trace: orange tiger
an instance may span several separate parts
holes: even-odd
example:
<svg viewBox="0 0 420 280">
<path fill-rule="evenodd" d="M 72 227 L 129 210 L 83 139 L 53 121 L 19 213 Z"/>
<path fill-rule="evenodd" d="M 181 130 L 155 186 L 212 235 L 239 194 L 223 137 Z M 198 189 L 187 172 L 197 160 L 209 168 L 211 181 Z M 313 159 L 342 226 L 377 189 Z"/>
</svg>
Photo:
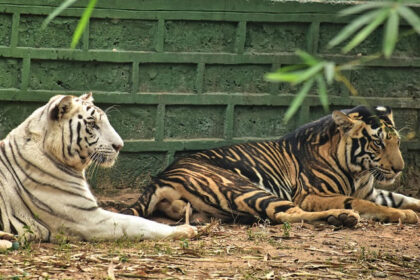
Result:
<svg viewBox="0 0 420 280">
<path fill-rule="evenodd" d="M 359 220 L 359 216 L 387 222 L 417 223 L 418 217 L 413 210 L 420 211 L 420 200 L 396 193 L 374 188 L 375 183 L 392 184 L 404 168 L 404 162 L 399 148 L 400 136 L 395 127 L 391 108 L 381 106 L 371 109 L 361 106 L 349 110 L 335 111 L 330 115 L 305 125 L 276 141 L 269 141 L 241 144 L 204 151 L 177 160 L 157 176 L 144 192 L 136 203 L 122 212 L 143 216 L 149 216 L 157 209 L 174 219 L 181 219 L 184 215 L 187 201 L 191 203 L 195 220 L 204 220 L 210 217 L 220 218 L 224 221 L 251 222 L 257 219 L 269 219 L 272 223 L 295 222 L 303 221 L 308 222 L 323 221 L 336 226 L 354 227 Z"/>
</svg>

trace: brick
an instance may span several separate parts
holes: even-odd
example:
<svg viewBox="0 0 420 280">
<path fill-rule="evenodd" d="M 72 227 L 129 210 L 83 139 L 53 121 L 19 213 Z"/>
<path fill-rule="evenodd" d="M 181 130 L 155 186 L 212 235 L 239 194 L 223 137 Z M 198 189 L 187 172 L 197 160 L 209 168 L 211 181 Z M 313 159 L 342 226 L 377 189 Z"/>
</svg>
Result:
<svg viewBox="0 0 420 280">
<path fill-rule="evenodd" d="M 3 46 L 7 46 L 10 44 L 10 40 L 12 27 L 12 15 L 10 14 L 0 14 L 0 45 Z"/>
<path fill-rule="evenodd" d="M 139 69 L 139 88 L 140 92 L 194 92 L 194 85 L 197 66 L 194 64 L 163 64 L 151 63 L 149 64 L 140 64 Z"/>
<path fill-rule="evenodd" d="M 18 88 L 20 87 L 21 77 L 21 71 L 22 63 L 21 59 L 9 58 L 1 58 L 0 56 L 0 88 Z"/>
<path fill-rule="evenodd" d="M 34 111 L 39 107 L 43 106 L 45 104 L 31 103 L 7 102 L 0 102 L 0 140 L 5 138 L 8 133 L 13 129 L 18 126 Z"/>
<path fill-rule="evenodd" d="M 112 91 L 130 92 L 131 86 L 131 64 L 96 62 L 57 61 L 47 60 L 33 60 L 31 64 L 31 69 L 29 87 L 36 90 L 42 89 L 45 90 L 76 90 L 87 91 L 92 90 L 113 92 Z"/>
<path fill-rule="evenodd" d="M 329 49 L 327 47 L 328 42 L 332 39 L 346 26 L 345 24 L 329 23 L 321 23 L 320 27 L 319 38 L 319 44 L 318 48 L 320 53 L 336 54 L 341 52 L 341 48 L 345 46 L 354 36 L 350 36 L 350 38 L 339 45 L 333 48 Z M 377 29 L 365 40 L 358 46 L 349 52 L 349 54 L 359 54 L 359 53 L 364 55 L 368 54 L 372 54 L 376 52 L 381 51 L 382 37 L 382 31 Z"/>
<path fill-rule="evenodd" d="M 353 85 L 358 91 L 360 96 L 371 97 L 413 97 L 420 98 L 420 68 L 397 67 L 389 68 L 369 67 L 371 68 L 366 68 L 352 71 L 350 80 Z"/>
<path fill-rule="evenodd" d="M 123 50 L 146 51 L 154 50 L 154 40 L 157 27 L 157 21 L 147 20 L 117 19 L 101 19 L 93 18 L 90 23 L 89 32 L 89 49 L 112 49 Z"/>
<path fill-rule="evenodd" d="M 165 138 L 173 139 L 204 138 L 223 138 L 224 116 L 225 108 L 221 106 L 167 106 L 165 118 Z"/>
<path fill-rule="evenodd" d="M 21 15 L 20 19 L 19 30 L 18 46 L 37 48 L 70 48 L 71 40 L 79 19 L 75 17 L 57 17 L 51 21 L 47 27 L 43 31 L 41 28 L 42 23 L 46 18 L 45 16 Z"/>
<path fill-rule="evenodd" d="M 396 45 L 393 55 L 394 56 L 413 57 L 411 56 L 419 57 L 420 55 L 420 37 L 417 33 L 413 32 L 413 29 L 405 26 L 403 27 L 400 26 L 399 33 L 401 35 L 405 33 L 406 34 L 410 33 L 410 35 L 405 36 L 399 39 Z"/>
<path fill-rule="evenodd" d="M 140 105 L 123 105 L 119 106 L 110 106 L 108 111 L 105 106 L 101 106 L 107 111 L 108 118 L 113 126 L 124 140 L 141 139 L 153 139 L 156 123 L 155 119 L 157 110 L 156 106 Z"/>
<path fill-rule="evenodd" d="M 233 92 L 231 93 L 239 92 L 246 93 L 244 92 L 253 93 L 265 93 L 269 92 L 270 86 L 269 82 L 264 81 L 264 74 L 271 71 L 271 65 L 265 65 L 242 64 L 238 65 L 223 65 L 216 64 L 212 65 L 206 65 L 204 76 L 204 92 Z"/>
<path fill-rule="evenodd" d="M 233 52 L 235 40 L 236 28 L 237 24 L 232 22 L 193 21 L 185 21 L 182 20 L 178 21 L 165 21 L 165 27 L 164 50 L 174 52 Z"/>
<path fill-rule="evenodd" d="M 285 52 L 295 52 L 296 49 L 306 49 L 306 34 L 309 26 L 308 23 L 297 23 L 293 22 L 281 23 L 248 22 L 247 27 L 245 46 L 245 51 L 250 52 L 266 53 Z"/>
<path fill-rule="evenodd" d="M 88 180 L 95 191 L 109 191 L 127 188 L 140 189 L 146 186 L 150 182 L 151 176 L 155 175 L 166 167 L 166 153 L 161 153 L 154 152 L 150 153 L 122 153 L 112 169 L 105 169 L 101 168 L 97 169 L 90 169 L 86 172 Z"/>
<path fill-rule="evenodd" d="M 296 122 L 292 119 L 288 124 L 284 124 L 283 121 L 284 114 L 287 108 L 283 107 L 259 106 L 236 106 L 234 116 L 234 137 L 256 137 L 260 138 L 269 137 L 279 137 L 292 130 Z"/>
</svg>

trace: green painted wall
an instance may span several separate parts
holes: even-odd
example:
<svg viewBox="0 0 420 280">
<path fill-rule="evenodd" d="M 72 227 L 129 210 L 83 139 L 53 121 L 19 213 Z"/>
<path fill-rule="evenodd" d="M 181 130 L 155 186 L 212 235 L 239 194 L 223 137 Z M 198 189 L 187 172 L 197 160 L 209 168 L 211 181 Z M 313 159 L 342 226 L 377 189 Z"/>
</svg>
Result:
<svg viewBox="0 0 420 280">
<path fill-rule="evenodd" d="M 165 0 L 99 1 L 88 28 L 76 50 L 69 49 L 72 32 L 87 1 L 78 2 L 56 19 L 44 30 L 40 30 L 41 21 L 62 1 L 56 0 L 0 0 L 0 138 L 4 136 L 38 106 L 56 94 L 80 94 L 87 91 L 93 91 L 98 104 L 105 109 L 112 106 L 109 112 L 111 122 L 125 140 L 125 146 L 116 167 L 110 170 L 93 171 L 89 173 L 95 188 L 108 190 L 128 187 L 137 188 L 145 184 L 149 177 L 163 168 L 176 157 L 192 151 L 257 139 L 275 139 L 301 124 L 324 115 L 317 96 L 310 96 L 294 119 L 287 126 L 282 123 L 283 114 L 298 89 L 285 85 L 268 83 L 263 80 L 264 73 L 299 61 L 293 52 L 298 48 L 343 62 L 356 56 L 375 52 L 382 42 L 381 29 L 347 56 L 340 55 L 337 49 L 326 49 L 325 44 L 351 19 L 335 18 L 336 12 L 346 6 L 345 0 L 332 3 L 255 0 L 223 0 L 203 1 Z M 398 127 L 420 131 L 420 36 L 412 36 L 402 39 L 392 59 L 370 62 L 366 68 L 346 73 L 366 101 L 372 104 L 390 105 L 394 108 Z M 329 91 L 332 109 L 346 108 L 360 104 L 362 97 L 351 97 L 343 86 L 335 85 Z M 402 143 L 404 154 L 411 169 L 420 170 L 420 137 Z"/>
</svg>

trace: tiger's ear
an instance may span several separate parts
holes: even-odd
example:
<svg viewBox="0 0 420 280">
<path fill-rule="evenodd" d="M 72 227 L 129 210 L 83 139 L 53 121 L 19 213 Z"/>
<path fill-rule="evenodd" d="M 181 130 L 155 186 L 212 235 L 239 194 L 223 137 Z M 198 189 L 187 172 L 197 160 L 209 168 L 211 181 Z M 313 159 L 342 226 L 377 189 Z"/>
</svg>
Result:
<svg viewBox="0 0 420 280">
<path fill-rule="evenodd" d="M 354 121 L 349 117 L 347 115 L 340 111 L 333 111 L 332 116 L 333 119 L 338 128 L 342 129 L 345 132 L 350 130 L 354 125 Z"/>
<path fill-rule="evenodd" d="M 93 97 L 92 92 L 88 92 L 88 93 L 81 95 L 80 98 L 81 99 L 84 101 L 92 102 L 94 101 Z"/>
<path fill-rule="evenodd" d="M 63 119 L 71 110 L 73 105 L 73 96 L 64 96 L 66 97 L 62 98 L 60 102 L 54 106 L 54 107 L 50 112 L 50 119 L 55 121 Z"/>
</svg>

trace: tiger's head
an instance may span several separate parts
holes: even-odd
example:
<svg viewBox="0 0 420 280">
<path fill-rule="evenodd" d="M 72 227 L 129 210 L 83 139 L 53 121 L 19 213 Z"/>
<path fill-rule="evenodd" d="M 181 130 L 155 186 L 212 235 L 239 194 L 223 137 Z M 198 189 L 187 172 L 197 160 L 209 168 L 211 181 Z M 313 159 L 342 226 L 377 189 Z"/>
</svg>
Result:
<svg viewBox="0 0 420 280">
<path fill-rule="evenodd" d="M 46 106 L 46 112 L 45 116 L 48 120 L 45 136 L 43 140 L 43 149 L 52 156 L 64 164 L 72 167 L 78 170 L 83 170 L 92 163 L 96 163 L 102 166 L 109 167 L 113 165 L 123 145 L 123 141 L 111 125 L 105 113 L 98 107 L 93 104 L 93 98 L 90 92 L 79 97 L 58 95 L 51 98 L 49 102 Z"/>
<path fill-rule="evenodd" d="M 341 136 L 339 147 L 339 154 L 345 158 L 343 160 L 353 174 L 372 174 L 379 183 L 391 185 L 404 168 L 404 162 L 399 148 L 400 142 L 400 137 L 398 131 L 396 130 L 392 112 L 390 107 L 378 106 L 370 110 L 362 105 L 349 110 L 339 111 L 334 111 L 332 116 Z"/>
</svg>

